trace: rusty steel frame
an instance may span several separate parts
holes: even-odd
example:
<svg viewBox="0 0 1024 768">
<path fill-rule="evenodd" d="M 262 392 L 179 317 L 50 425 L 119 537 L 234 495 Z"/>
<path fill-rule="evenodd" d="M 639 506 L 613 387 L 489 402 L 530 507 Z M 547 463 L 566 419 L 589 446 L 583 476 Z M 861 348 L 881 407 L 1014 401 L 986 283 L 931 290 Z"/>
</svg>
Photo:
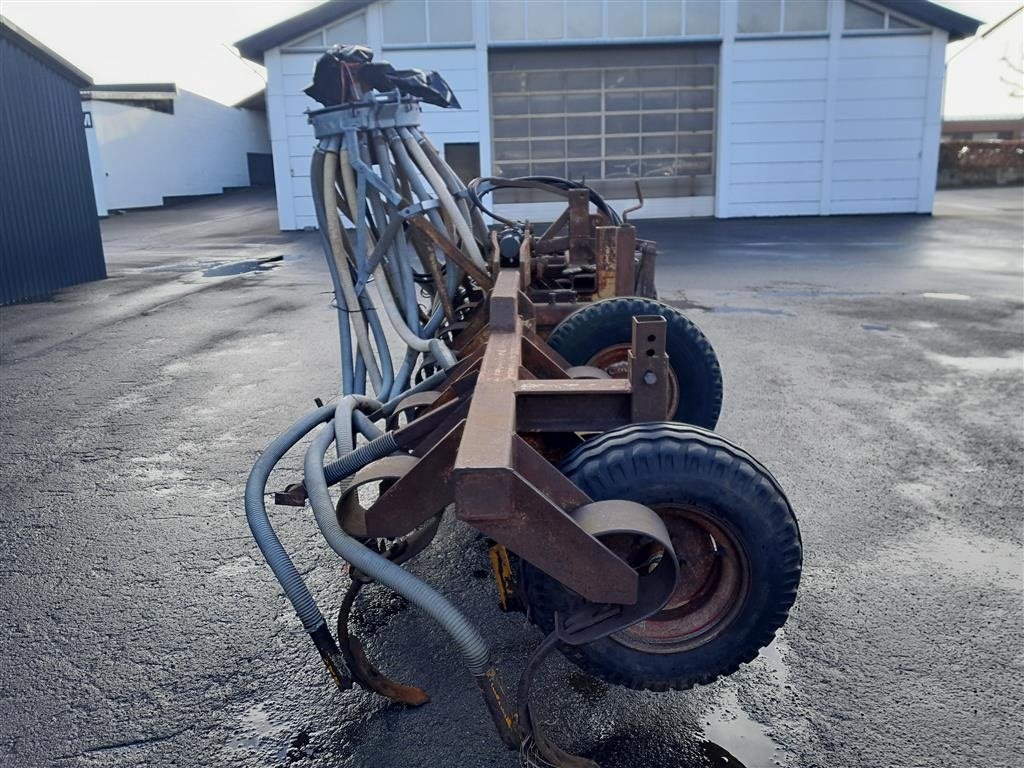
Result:
<svg viewBox="0 0 1024 768">
<path fill-rule="evenodd" d="M 661 316 L 635 317 L 627 379 L 572 379 L 566 371 L 570 366 L 535 333 L 535 306 L 526 295 L 528 268 L 501 268 L 486 303 L 489 323 L 474 335 L 487 339 L 455 367 L 431 404 L 423 406 L 427 412 L 400 430 L 406 446 L 419 460 L 402 467 L 403 473 L 368 510 L 354 505 L 342 519 L 352 522 L 353 534 L 371 537 L 404 536 L 454 501 L 457 517 L 594 603 L 634 604 L 637 600 L 637 572 L 578 525 L 568 513 L 592 501 L 524 438 L 553 433 L 600 432 L 634 422 L 664 419 L 668 408 L 666 322 Z"/>
</svg>

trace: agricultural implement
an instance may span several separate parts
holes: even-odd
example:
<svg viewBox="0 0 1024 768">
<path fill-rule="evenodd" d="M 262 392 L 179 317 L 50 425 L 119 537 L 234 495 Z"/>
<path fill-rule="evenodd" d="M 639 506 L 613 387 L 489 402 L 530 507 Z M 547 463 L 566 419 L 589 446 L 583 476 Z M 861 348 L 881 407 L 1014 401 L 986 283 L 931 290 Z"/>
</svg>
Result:
<svg viewBox="0 0 1024 768">
<path fill-rule="evenodd" d="M 714 351 L 702 332 L 679 311 L 656 300 L 654 281 L 656 247 L 584 183 L 552 178 L 483 178 L 464 185 L 419 129 L 422 100 L 447 108 L 458 103 L 437 73 L 395 70 L 363 47 L 333 49 L 319 61 L 310 93 L 326 106 L 308 114 L 318 142 L 311 168 L 313 198 L 333 286 L 339 325 L 342 397 L 305 415 L 261 453 L 246 487 L 246 511 L 254 536 L 339 689 L 357 685 L 413 707 L 428 701 L 423 690 L 390 680 L 373 663 L 348 625 L 360 591 L 375 583 L 396 591 L 440 624 L 464 657 L 504 743 L 540 761 L 568 768 L 595 764 L 562 751 L 545 736 L 530 709 L 530 685 L 546 656 L 557 649 L 588 673 L 615 684 L 652 690 L 685 689 L 733 672 L 772 640 L 795 598 L 802 563 L 798 526 L 784 492 L 768 470 L 745 451 L 713 432 L 722 404 L 722 377 Z M 499 609 L 522 611 L 544 634 L 511 695 L 505 690 L 483 636 L 449 600 L 403 566 L 432 543 L 443 515 L 453 509 L 455 517 L 487 538 Z M 350 568 L 334 632 L 271 527 L 264 500 L 270 472 L 287 451 L 312 432 L 301 479 L 275 495 L 276 504 L 309 505 L 325 540 Z M 506 188 L 527 189 L 565 202 L 564 212 L 545 228 L 502 216 L 489 208 Z"/>
</svg>

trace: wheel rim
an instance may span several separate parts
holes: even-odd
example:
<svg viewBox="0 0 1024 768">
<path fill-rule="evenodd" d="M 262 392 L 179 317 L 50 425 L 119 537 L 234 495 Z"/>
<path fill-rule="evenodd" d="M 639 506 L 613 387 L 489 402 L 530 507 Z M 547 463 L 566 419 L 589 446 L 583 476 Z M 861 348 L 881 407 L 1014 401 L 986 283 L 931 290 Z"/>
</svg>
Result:
<svg viewBox="0 0 1024 768">
<path fill-rule="evenodd" d="M 585 364 L 603 370 L 613 378 L 624 379 L 628 377 L 629 368 L 628 355 L 632 347 L 631 343 L 621 343 L 604 348 L 591 357 Z M 669 405 L 666 415 L 670 417 L 677 412 L 679 401 L 679 382 L 673 369 L 670 364 L 667 368 L 669 391 Z"/>
<path fill-rule="evenodd" d="M 666 605 L 659 613 L 611 636 L 620 644 L 648 653 L 676 653 L 702 645 L 721 635 L 731 624 L 744 604 L 749 588 L 749 563 L 745 550 L 731 529 L 707 510 L 694 506 L 668 505 L 652 506 L 666 523 L 679 563 L 680 571 L 679 584 Z"/>
</svg>

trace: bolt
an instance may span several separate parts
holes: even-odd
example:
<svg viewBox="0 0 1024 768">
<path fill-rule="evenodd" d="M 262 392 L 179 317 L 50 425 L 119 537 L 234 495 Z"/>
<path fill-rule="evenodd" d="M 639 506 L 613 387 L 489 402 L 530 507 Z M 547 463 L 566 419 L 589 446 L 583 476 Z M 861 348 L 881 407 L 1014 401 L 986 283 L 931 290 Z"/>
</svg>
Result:
<svg viewBox="0 0 1024 768">
<path fill-rule="evenodd" d="M 644 373 L 643 382 L 648 385 L 652 385 L 657 382 L 657 378 L 656 374 L 652 371 L 648 371 Z"/>
</svg>

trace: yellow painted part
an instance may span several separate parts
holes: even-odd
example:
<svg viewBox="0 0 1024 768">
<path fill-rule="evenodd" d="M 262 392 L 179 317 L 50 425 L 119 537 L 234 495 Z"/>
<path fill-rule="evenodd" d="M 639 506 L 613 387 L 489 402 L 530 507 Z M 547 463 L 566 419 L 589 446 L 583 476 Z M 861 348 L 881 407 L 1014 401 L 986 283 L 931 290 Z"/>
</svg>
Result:
<svg viewBox="0 0 1024 768">
<path fill-rule="evenodd" d="M 507 551 L 503 545 L 497 544 L 490 548 L 489 557 L 496 582 L 500 606 L 502 611 L 508 611 L 508 594 L 511 582 L 511 569 Z"/>
<path fill-rule="evenodd" d="M 496 669 L 492 667 L 485 673 L 492 691 L 495 702 L 498 703 L 507 726 L 511 729 L 514 727 L 518 719 L 517 714 L 512 714 L 506 709 L 504 692 Z"/>
</svg>

